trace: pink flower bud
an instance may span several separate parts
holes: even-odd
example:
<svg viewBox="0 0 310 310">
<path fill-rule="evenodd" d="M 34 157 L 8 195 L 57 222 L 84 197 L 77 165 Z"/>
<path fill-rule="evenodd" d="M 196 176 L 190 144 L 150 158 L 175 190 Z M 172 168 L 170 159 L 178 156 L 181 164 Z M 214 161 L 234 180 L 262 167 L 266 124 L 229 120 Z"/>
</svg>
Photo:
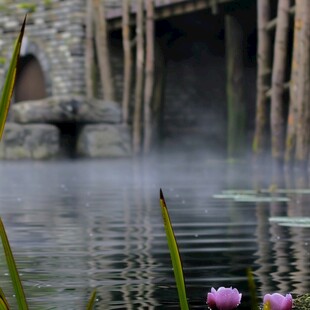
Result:
<svg viewBox="0 0 310 310">
<path fill-rule="evenodd" d="M 267 294 L 265 295 L 263 300 L 264 304 L 268 301 L 270 302 L 270 306 L 271 310 L 291 310 L 292 308 L 293 303 L 291 294 L 286 294 L 286 296 L 276 293 L 272 294 Z"/>
<path fill-rule="evenodd" d="M 226 310 L 232 310 L 236 308 L 240 303 L 242 295 L 242 293 L 241 295 L 235 287 L 234 290 L 231 286 L 230 288 L 221 287 L 216 290 L 213 288 L 211 288 L 211 293 L 208 293 L 207 299 L 207 303 L 208 305 L 211 309 Z"/>
</svg>

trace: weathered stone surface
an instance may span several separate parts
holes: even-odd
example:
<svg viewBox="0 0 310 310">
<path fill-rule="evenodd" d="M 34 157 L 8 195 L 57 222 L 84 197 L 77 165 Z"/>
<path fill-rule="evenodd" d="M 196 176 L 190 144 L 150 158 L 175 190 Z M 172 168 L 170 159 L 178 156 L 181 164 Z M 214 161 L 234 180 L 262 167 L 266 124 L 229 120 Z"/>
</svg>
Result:
<svg viewBox="0 0 310 310">
<path fill-rule="evenodd" d="M 131 144 L 129 127 L 122 125 L 111 125 L 101 124 L 99 125 L 88 125 L 84 127 L 78 139 L 78 153 L 83 156 L 92 157 L 102 158 L 109 157 L 126 157 L 131 155 Z"/>
<path fill-rule="evenodd" d="M 11 107 L 12 111 L 12 121 L 19 123 L 39 123 L 46 122 L 55 123 L 71 121 L 75 121 L 89 123 L 96 123 L 100 122 L 111 123 L 119 123 L 121 120 L 121 113 L 119 105 L 115 102 L 109 102 L 101 100 L 94 100 L 88 103 L 84 96 L 58 96 L 56 97 L 51 97 L 39 100 L 27 101 L 15 104 Z"/>
<path fill-rule="evenodd" d="M 55 157 L 59 152 L 59 131 L 57 127 L 52 125 L 42 124 L 21 125 L 13 123 L 7 123 L 4 132 L 3 138 L 0 144 L 0 159 L 46 159 Z"/>
</svg>

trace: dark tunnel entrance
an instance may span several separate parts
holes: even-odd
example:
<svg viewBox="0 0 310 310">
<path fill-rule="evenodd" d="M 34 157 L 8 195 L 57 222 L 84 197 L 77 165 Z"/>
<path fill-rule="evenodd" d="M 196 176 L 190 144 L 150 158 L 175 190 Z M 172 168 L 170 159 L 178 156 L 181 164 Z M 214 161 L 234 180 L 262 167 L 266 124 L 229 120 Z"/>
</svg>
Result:
<svg viewBox="0 0 310 310">
<path fill-rule="evenodd" d="M 44 98 L 47 96 L 46 92 L 44 76 L 41 66 L 35 56 L 31 55 L 27 55 L 20 58 L 18 66 L 16 80 L 14 97 L 14 101 L 17 102 L 29 100 L 35 100 Z"/>
</svg>

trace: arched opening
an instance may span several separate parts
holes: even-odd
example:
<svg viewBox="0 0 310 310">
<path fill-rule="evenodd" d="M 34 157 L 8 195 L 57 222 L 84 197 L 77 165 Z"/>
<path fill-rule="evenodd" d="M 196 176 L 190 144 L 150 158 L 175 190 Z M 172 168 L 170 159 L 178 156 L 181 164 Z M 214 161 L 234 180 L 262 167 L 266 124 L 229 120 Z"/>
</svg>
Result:
<svg viewBox="0 0 310 310">
<path fill-rule="evenodd" d="M 33 100 L 45 98 L 47 95 L 45 86 L 45 82 L 44 75 L 39 62 L 33 55 L 29 54 L 21 58 L 19 63 L 17 72 L 15 88 L 14 101 L 17 102 L 28 100 Z"/>
</svg>

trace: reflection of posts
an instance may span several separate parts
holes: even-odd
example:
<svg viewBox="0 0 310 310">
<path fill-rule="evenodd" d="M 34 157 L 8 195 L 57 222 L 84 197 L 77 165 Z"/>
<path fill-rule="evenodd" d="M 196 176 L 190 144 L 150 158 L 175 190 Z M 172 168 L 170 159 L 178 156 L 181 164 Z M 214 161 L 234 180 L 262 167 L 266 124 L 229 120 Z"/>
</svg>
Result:
<svg viewBox="0 0 310 310">
<path fill-rule="evenodd" d="M 309 248 L 308 241 L 310 238 L 310 232 L 308 228 L 294 227 L 290 227 L 290 233 L 292 244 L 291 251 L 290 251 L 294 260 L 295 271 L 292 272 L 292 277 L 294 280 L 293 284 L 295 288 L 293 293 L 298 294 L 304 294 L 309 292 L 310 278 L 309 255 Z M 288 204 L 288 215 L 292 217 L 310 217 L 310 211 L 308 207 L 308 201 L 309 195 L 297 194 L 291 197 L 291 200 Z M 299 173 L 295 176 L 296 178 L 295 183 L 296 189 L 303 189 L 308 188 L 309 185 L 306 173 L 303 175 Z M 291 172 L 287 178 L 290 186 L 286 188 L 292 188 L 293 183 L 291 180 L 294 176 Z"/>
</svg>

